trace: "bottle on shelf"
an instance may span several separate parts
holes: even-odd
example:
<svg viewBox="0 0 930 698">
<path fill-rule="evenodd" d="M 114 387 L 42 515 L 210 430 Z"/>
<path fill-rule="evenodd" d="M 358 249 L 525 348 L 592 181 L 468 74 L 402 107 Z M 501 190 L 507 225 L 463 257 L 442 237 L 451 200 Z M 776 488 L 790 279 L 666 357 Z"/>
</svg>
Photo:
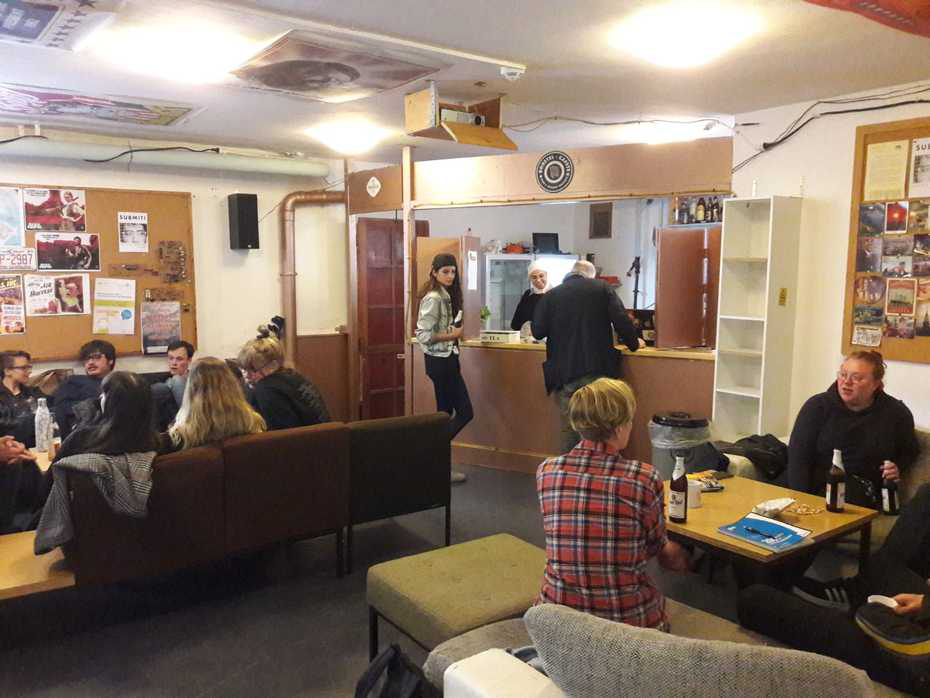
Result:
<svg viewBox="0 0 930 698">
<path fill-rule="evenodd" d="M 719 222 L 719 197 L 714 196 L 712 199 L 710 206 L 710 222 Z"/>
<path fill-rule="evenodd" d="M 831 512 L 843 512 L 845 504 L 846 474 L 840 449 L 833 449 L 833 455 L 832 464 L 827 477 L 826 498 L 826 509 Z"/>
<path fill-rule="evenodd" d="M 687 199 L 681 197 L 679 201 L 679 224 L 685 224 L 689 223 L 689 209 Z"/>
<path fill-rule="evenodd" d="M 680 219 L 681 211 L 680 207 L 677 203 L 674 205 L 673 218 L 672 223 L 676 225 L 681 223 Z"/>
<path fill-rule="evenodd" d="M 882 492 L 882 507 L 883 513 L 896 516 L 899 512 L 899 507 L 897 485 L 896 481 L 885 478 L 884 477 L 881 490 Z M 885 459 L 884 464 L 886 465 L 891 462 Z"/>
<path fill-rule="evenodd" d="M 51 417 L 46 398 L 38 398 L 38 402 L 35 417 L 35 434 L 36 450 L 40 452 L 48 452 L 52 439 Z"/>
<path fill-rule="evenodd" d="M 696 215 L 695 213 L 696 222 L 700 223 L 705 222 L 706 216 L 706 203 L 704 197 L 700 197 L 697 202 L 696 207 Z"/>
<path fill-rule="evenodd" d="M 696 209 L 697 203 L 693 196 L 690 200 L 688 223 L 696 223 Z"/>
<path fill-rule="evenodd" d="M 683 456 L 675 456 L 675 465 L 669 485 L 669 519 L 676 523 L 686 523 L 687 519 L 687 509 L 688 483 Z"/>
</svg>

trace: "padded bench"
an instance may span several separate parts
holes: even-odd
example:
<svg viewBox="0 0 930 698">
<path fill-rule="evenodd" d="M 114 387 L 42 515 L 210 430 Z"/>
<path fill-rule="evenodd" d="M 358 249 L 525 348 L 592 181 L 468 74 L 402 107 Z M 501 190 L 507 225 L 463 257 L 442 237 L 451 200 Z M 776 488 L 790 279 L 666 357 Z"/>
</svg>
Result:
<svg viewBox="0 0 930 698">
<path fill-rule="evenodd" d="M 378 653 L 378 619 L 384 618 L 428 651 L 440 644 L 473 629 L 505 619 L 519 617 L 534 603 L 539 591 L 546 562 L 545 551 L 508 534 L 499 534 L 379 564 L 369 568 L 367 578 L 367 599 L 369 607 L 369 649 L 372 660 Z"/>
</svg>

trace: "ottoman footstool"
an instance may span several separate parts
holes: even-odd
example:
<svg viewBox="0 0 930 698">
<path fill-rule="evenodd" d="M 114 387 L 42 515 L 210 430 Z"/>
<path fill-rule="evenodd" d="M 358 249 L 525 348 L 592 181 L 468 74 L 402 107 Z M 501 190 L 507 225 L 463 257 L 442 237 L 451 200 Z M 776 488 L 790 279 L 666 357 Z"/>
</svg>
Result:
<svg viewBox="0 0 930 698">
<path fill-rule="evenodd" d="M 369 607 L 369 656 L 374 659 L 378 650 L 378 619 L 384 618 L 428 651 L 445 641 L 471 630 L 503 619 L 519 617 L 532 605 L 538 594 L 546 562 L 545 551 L 506 533 L 487 537 L 375 565 L 369 569 L 367 577 L 367 599 Z"/>
</svg>

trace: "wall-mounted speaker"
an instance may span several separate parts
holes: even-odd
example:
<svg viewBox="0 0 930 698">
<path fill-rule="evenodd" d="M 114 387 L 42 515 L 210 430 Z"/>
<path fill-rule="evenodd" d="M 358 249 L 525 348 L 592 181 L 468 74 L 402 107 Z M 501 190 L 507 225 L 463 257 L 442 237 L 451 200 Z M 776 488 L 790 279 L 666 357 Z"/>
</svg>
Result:
<svg viewBox="0 0 930 698">
<path fill-rule="evenodd" d="M 237 193 L 228 196 L 230 244 L 231 249 L 259 249 L 257 195 Z"/>
</svg>

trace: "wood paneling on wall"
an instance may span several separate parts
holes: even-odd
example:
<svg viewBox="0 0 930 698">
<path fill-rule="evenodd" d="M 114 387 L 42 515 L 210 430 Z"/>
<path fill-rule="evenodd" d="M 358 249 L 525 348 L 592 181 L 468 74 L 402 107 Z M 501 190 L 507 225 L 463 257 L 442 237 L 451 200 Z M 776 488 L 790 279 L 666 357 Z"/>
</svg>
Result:
<svg viewBox="0 0 930 698">
<path fill-rule="evenodd" d="M 346 421 L 350 420 L 348 392 L 348 363 L 347 359 L 348 335 L 341 333 L 297 336 L 296 370 L 314 383 L 321 391 L 333 420 Z"/>
</svg>

